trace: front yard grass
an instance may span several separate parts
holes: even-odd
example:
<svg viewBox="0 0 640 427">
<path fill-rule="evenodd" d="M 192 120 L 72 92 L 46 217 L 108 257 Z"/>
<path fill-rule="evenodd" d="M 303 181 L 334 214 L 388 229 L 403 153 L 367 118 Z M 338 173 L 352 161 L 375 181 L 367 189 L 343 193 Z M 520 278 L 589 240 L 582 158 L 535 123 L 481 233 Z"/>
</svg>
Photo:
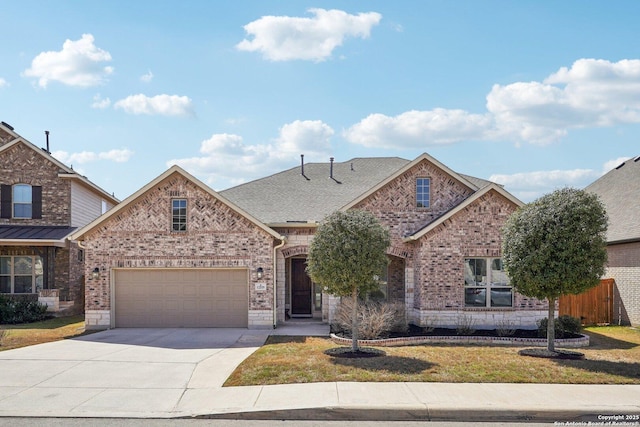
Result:
<svg viewBox="0 0 640 427">
<path fill-rule="evenodd" d="M 523 347 L 466 345 L 426 345 L 384 348 L 386 356 L 381 357 L 354 359 L 334 358 L 324 354 L 325 350 L 336 347 L 328 338 L 273 336 L 258 350 L 241 364 L 225 382 L 225 386 L 262 385 L 317 382 L 425 382 L 528 383 L 595 384 L 640 384 L 640 330 L 633 328 L 615 327 L 589 327 L 583 331 L 590 336 L 591 345 L 586 348 L 574 349 L 585 354 L 585 360 L 561 360 L 526 357 L 518 354 Z"/>
<path fill-rule="evenodd" d="M 80 315 L 48 319 L 40 322 L 12 325 L 0 325 L 0 351 L 6 350 L 59 340 L 80 335 L 85 332 L 84 325 L 84 317 Z"/>
</svg>

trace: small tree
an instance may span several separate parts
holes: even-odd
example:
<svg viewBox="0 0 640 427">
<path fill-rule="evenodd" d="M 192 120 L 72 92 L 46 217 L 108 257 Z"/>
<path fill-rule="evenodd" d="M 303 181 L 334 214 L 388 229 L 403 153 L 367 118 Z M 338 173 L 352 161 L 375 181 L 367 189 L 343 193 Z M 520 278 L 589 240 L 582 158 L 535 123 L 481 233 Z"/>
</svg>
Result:
<svg viewBox="0 0 640 427">
<path fill-rule="evenodd" d="M 604 272 L 604 267 L 607 259 L 606 246 L 607 215 L 604 207 L 596 195 L 580 190 L 566 188 L 550 193 L 519 209 L 508 219 L 503 230 L 503 243 L 502 248 L 504 265 L 515 289 L 523 295 L 548 300 L 547 351 L 554 352 L 554 331 L 555 303 L 560 296 L 568 294 L 578 294 L 598 284 Z"/>
<path fill-rule="evenodd" d="M 352 313 L 352 351 L 358 351 L 357 333 L 358 313 L 358 296 L 375 289 L 379 286 L 377 278 L 389 262 L 385 252 L 390 244 L 389 233 L 371 213 L 365 211 L 354 210 L 346 212 L 337 211 L 327 217 L 318 228 L 311 243 L 307 260 L 307 272 L 313 281 L 325 287 L 329 293 L 342 297 L 351 296 L 354 302 Z"/>
</svg>

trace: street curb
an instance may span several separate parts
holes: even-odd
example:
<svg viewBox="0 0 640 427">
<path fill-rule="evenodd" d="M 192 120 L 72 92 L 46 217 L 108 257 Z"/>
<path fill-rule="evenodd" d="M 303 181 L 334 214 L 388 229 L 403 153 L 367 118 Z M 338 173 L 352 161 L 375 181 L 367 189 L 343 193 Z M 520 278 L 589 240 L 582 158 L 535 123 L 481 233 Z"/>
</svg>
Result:
<svg viewBox="0 0 640 427">
<path fill-rule="evenodd" d="M 526 409 L 474 409 L 380 408 L 366 407 L 362 408 L 336 407 L 315 408 L 265 411 L 256 411 L 198 415 L 190 418 L 206 419 L 276 420 L 351 421 L 429 421 L 486 422 L 490 421 L 513 422 L 602 422 L 601 415 L 610 415 L 611 410 L 597 411 Z M 623 416 L 637 416 L 637 411 L 624 411 L 617 410 L 614 415 Z"/>
</svg>

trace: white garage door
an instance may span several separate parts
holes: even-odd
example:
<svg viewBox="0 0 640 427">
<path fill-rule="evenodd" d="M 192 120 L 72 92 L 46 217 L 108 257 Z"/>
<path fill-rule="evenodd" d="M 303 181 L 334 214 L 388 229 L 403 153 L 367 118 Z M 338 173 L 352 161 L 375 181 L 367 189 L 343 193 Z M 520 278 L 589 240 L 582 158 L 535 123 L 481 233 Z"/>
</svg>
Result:
<svg viewBox="0 0 640 427">
<path fill-rule="evenodd" d="M 120 269 L 115 271 L 115 302 L 114 306 L 116 327 L 248 327 L 248 271 L 244 269 Z"/>
</svg>

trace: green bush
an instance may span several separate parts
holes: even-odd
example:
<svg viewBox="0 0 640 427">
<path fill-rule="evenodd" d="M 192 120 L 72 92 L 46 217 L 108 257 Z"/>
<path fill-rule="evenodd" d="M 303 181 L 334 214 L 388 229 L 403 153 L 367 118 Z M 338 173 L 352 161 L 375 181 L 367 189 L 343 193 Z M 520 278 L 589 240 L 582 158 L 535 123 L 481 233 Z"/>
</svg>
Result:
<svg viewBox="0 0 640 427">
<path fill-rule="evenodd" d="M 580 319 L 578 318 L 567 315 L 562 315 L 555 319 L 554 325 L 555 333 L 555 338 L 563 338 L 567 336 L 579 334 L 582 328 Z M 542 338 L 547 338 L 547 330 L 548 318 L 542 318 L 538 323 L 538 336 Z"/>
<path fill-rule="evenodd" d="M 25 299 L 13 299 L 0 294 L 0 324 L 10 324 L 29 323 L 43 320 L 46 318 L 47 306 L 36 301 L 32 301 Z"/>
</svg>

